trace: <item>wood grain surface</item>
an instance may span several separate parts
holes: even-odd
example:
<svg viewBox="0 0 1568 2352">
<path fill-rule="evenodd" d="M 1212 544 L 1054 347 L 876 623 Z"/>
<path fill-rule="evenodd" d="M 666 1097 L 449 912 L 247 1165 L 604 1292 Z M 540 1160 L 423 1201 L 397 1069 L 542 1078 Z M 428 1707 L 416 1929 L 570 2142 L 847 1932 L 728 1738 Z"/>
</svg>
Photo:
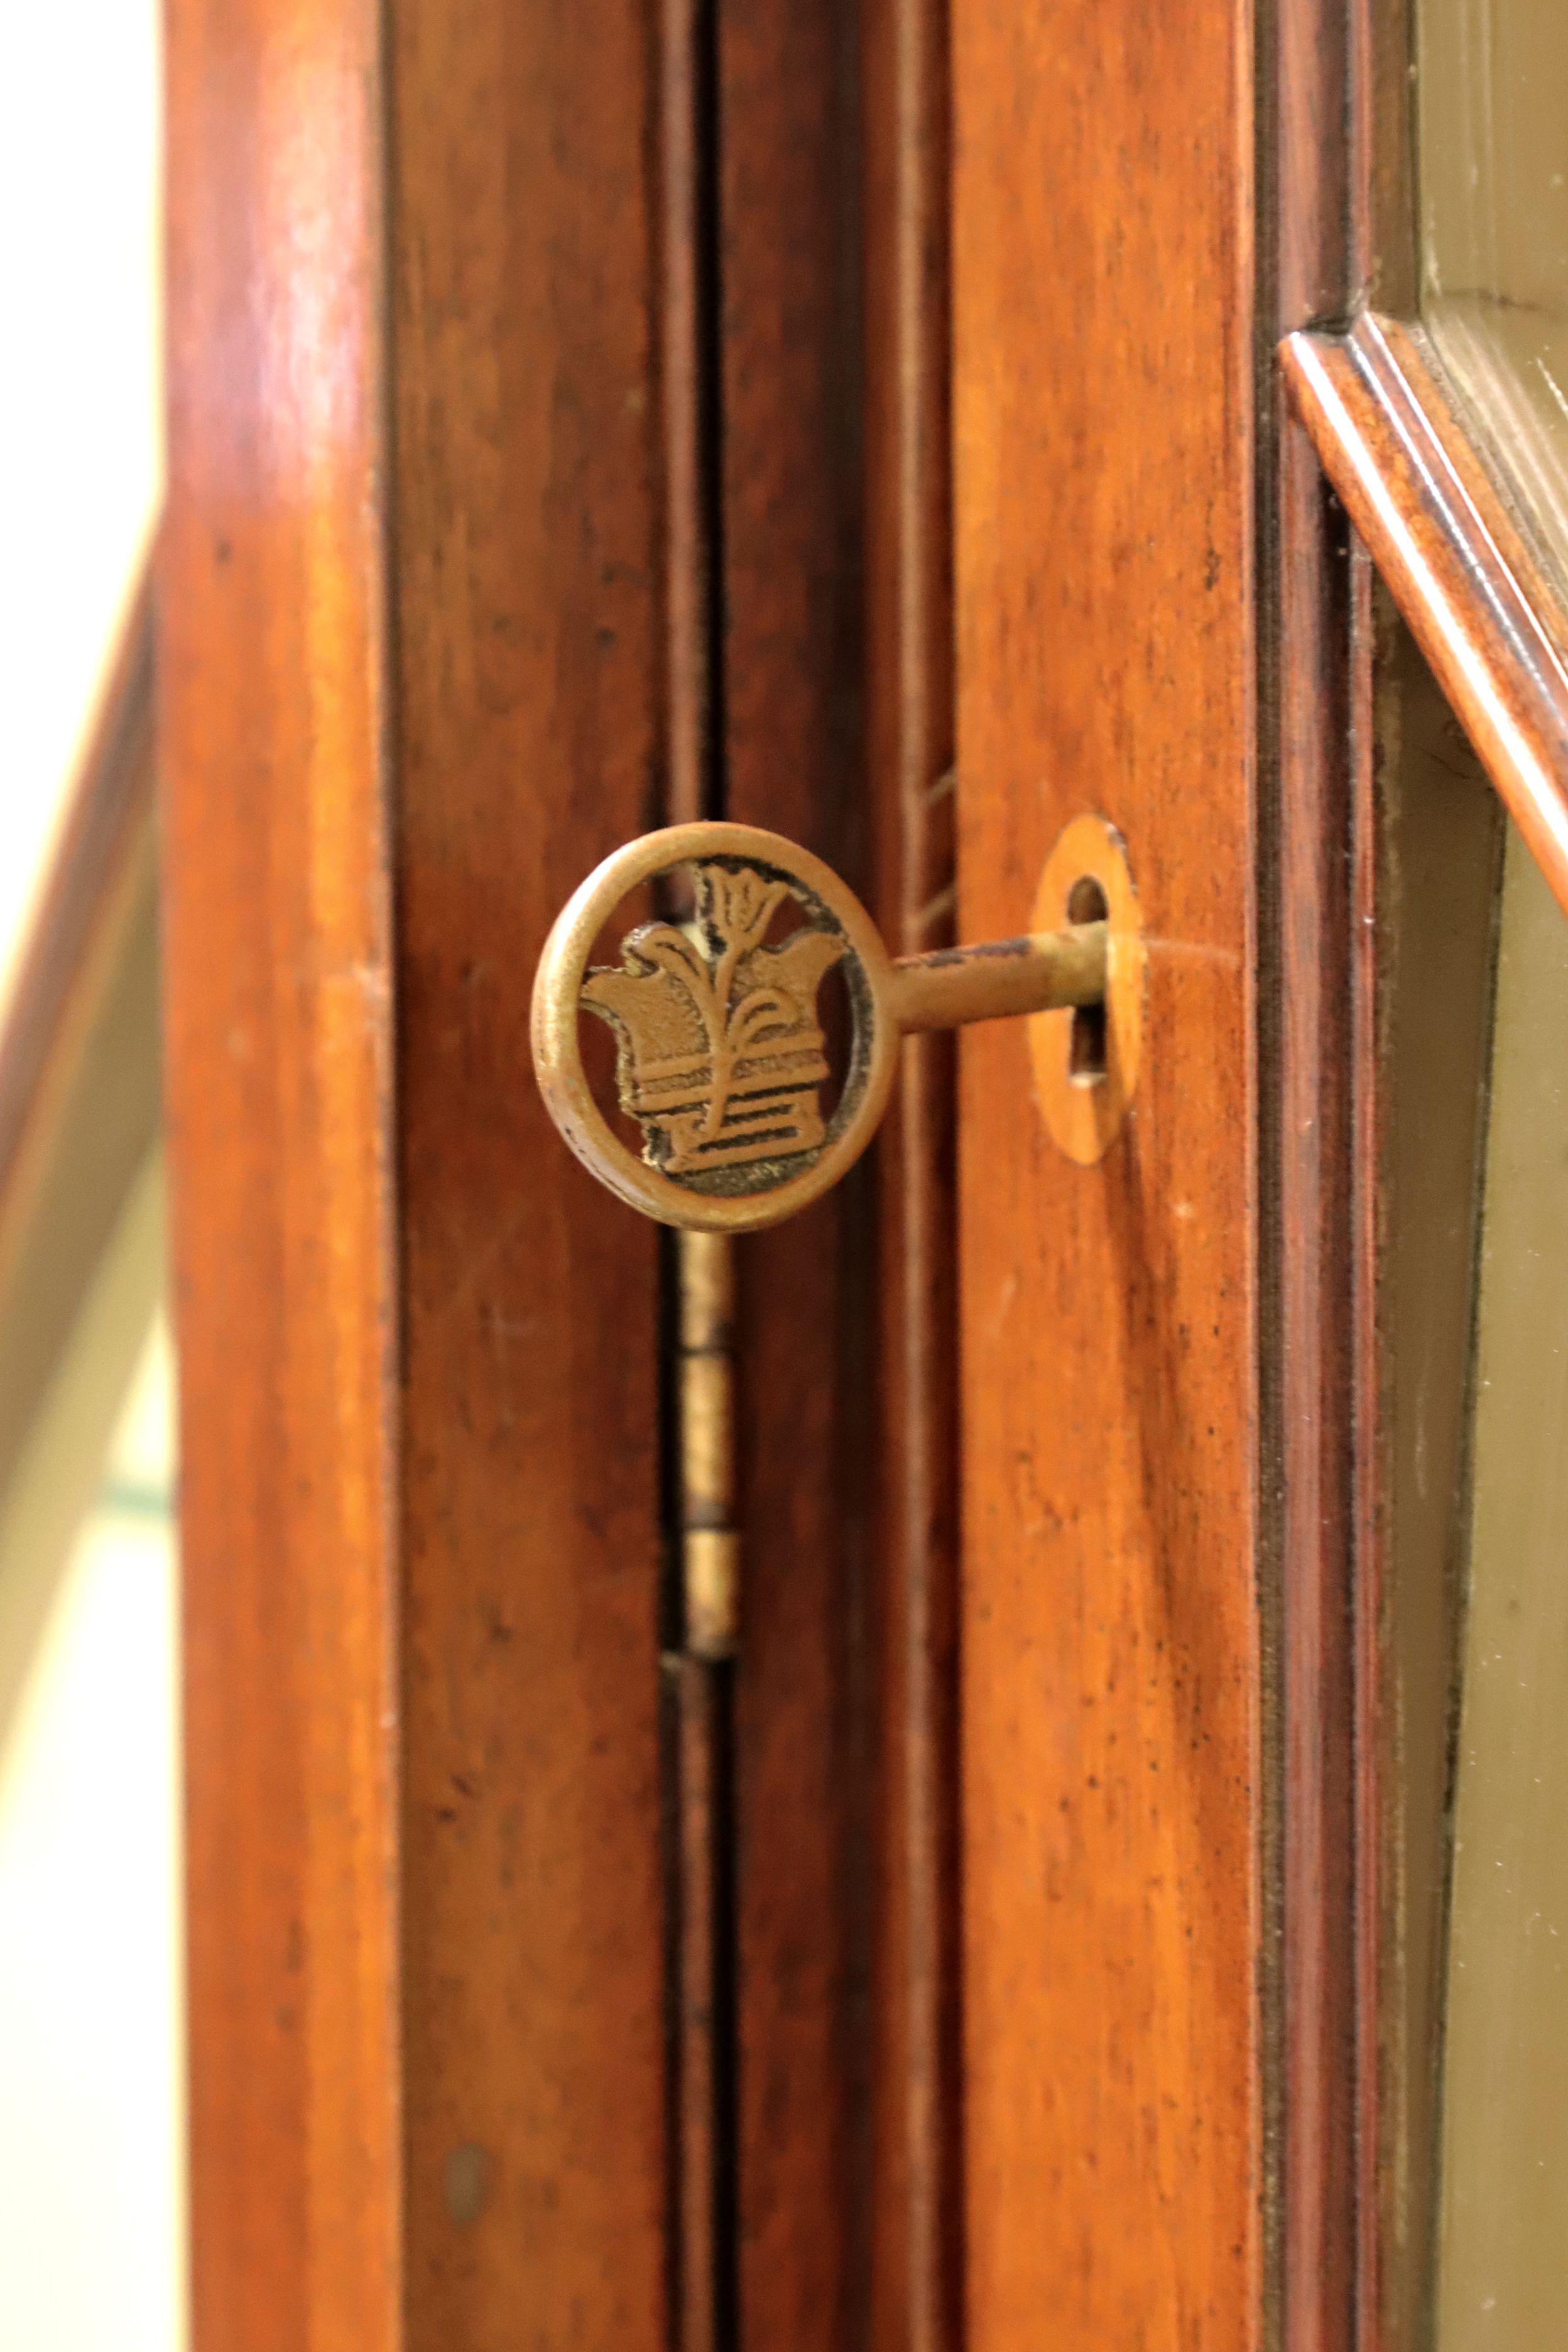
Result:
<svg viewBox="0 0 1568 2352">
<path fill-rule="evenodd" d="M 866 1912 L 865 1563 L 872 1474 L 868 1357 L 871 1241 L 865 1170 L 787 1225 L 745 1238 L 738 1255 L 743 1632 L 734 1674 L 740 2340 L 752 2352 L 847 2345 L 864 2328 L 867 2191 L 858 2138 L 867 2071 L 861 1992 Z M 728 818 L 777 830 L 825 857 L 854 887 L 864 881 L 867 845 L 861 776 L 858 273 L 853 263 L 857 199 L 854 19 L 829 0 L 737 0 L 718 10 L 718 90 L 723 795 Z"/>
<path fill-rule="evenodd" d="M 171 18 L 173 475 L 163 650 L 170 1034 L 187 1591 L 196 2345 L 500 2343 L 527 2317 L 542 2340 L 663 2344 L 666 2312 L 664 1981 L 658 1748 L 657 1245 L 563 1156 L 531 1087 L 525 1034 L 531 966 L 551 915 L 589 864 L 650 818 L 659 753 L 647 49 L 640 12 L 616 5 L 565 23 L 408 6 L 377 10 L 189 5 Z"/>
<path fill-rule="evenodd" d="M 385 809 L 388 744 L 380 13 L 356 0 L 176 0 L 168 16 L 169 499 L 160 581 L 158 654 L 169 1145 L 180 1391 L 194 2341 L 199 2352 L 393 2352 L 404 2344 L 398 1851 L 396 1249 L 393 1226 L 390 853 Z"/>
<path fill-rule="evenodd" d="M 1375 2068 L 1363 2065 L 1363 2026 L 1376 2026 L 1375 1973 L 1363 1974 L 1358 1939 L 1375 1878 L 1361 1806 L 1377 1748 L 1362 1738 L 1358 1611 L 1375 1603 L 1375 1562 L 1362 1514 L 1380 1454 L 1367 1321 L 1375 1311 L 1377 1177 L 1373 1046 L 1377 841 L 1372 798 L 1372 651 L 1366 563 L 1278 383 L 1260 404 L 1276 496 L 1267 504 L 1261 581 L 1272 624 L 1260 763 L 1260 957 L 1270 974 L 1258 1007 L 1263 1230 L 1259 1302 L 1266 1341 L 1263 1558 L 1278 1664 L 1276 1823 L 1267 1847 L 1279 1912 L 1264 1952 L 1278 1952 L 1278 2035 L 1270 2097 L 1279 2328 L 1287 2352 L 1347 2352 L 1358 2341 L 1362 2168 L 1376 2168 Z M 1272 79 L 1276 259 L 1270 305 L 1277 332 L 1343 312 L 1373 264 L 1374 211 L 1369 181 L 1367 11 L 1322 0 L 1292 0 L 1276 14 Z"/>
<path fill-rule="evenodd" d="M 586 3 L 586 10 L 174 0 L 171 24 L 172 497 L 160 653 L 166 753 L 169 1087 L 184 1418 L 196 2348 L 627 2344 L 1030 2352 L 1040 2343 L 1253 2352 L 1277 2283 L 1287 2352 L 1339 2352 L 1370 2312 L 1374 1979 L 1367 1654 L 1375 1245 L 1368 574 L 1314 469 L 1321 459 L 1567 904 L 1568 655 L 1548 583 L 1419 341 L 1384 320 L 1318 332 L 1371 268 L 1366 26 L 1294 0 L 1275 23 L 1271 254 L 1254 272 L 1254 23 L 1242 0 L 1194 18 L 952 5 L 926 0 Z M 719 1676 L 661 1668 L 659 1244 L 561 1150 L 527 1073 L 527 984 L 550 918 L 596 857 L 659 819 L 719 802 L 830 858 L 910 953 L 948 938 L 955 805 L 961 937 L 1017 934 L 1063 826 L 1095 811 L 1124 835 L 1151 949 L 1145 1058 L 1129 1123 L 1100 1166 L 1069 1165 L 1037 1118 L 1020 1024 L 965 1037 L 955 1139 L 951 1040 L 912 1042 L 878 1165 L 741 1257 L 744 1622 L 730 1727 Z M 1259 445 L 1255 306 L 1264 281 L 1300 417 Z M 1279 2273 L 1266 2282 L 1265 2000 L 1279 1994 Z M 1279 1819 L 1265 1795 L 1262 1589 L 1279 1577 Z M 734 2254 L 698 2325 L 673 2227 L 684 2194 L 689 2241 Z M 734 1968 L 734 2106 L 710 2030 Z M 0 1176 L 26 1120 L 0 1054 Z"/>
<path fill-rule="evenodd" d="M 1368 312 L 1342 336 L 1299 331 L 1285 340 L 1279 356 L 1293 399 L 1322 464 L 1417 642 L 1560 903 L 1568 910 L 1568 626 L 1560 616 L 1560 600 L 1510 512 L 1419 331 Z"/>
<path fill-rule="evenodd" d="M 1375 1451 L 1375 1417 L 1366 1415 L 1362 1316 L 1374 1276 L 1375 1171 L 1367 1161 L 1373 940 L 1366 920 L 1375 901 L 1375 842 L 1366 798 L 1370 776 L 1364 719 L 1371 644 L 1364 575 L 1302 434 L 1289 427 L 1280 446 L 1279 570 L 1281 593 L 1276 866 L 1281 977 L 1271 1038 L 1279 1089 L 1269 1174 L 1279 1189 L 1280 1252 L 1270 1302 L 1278 1318 L 1280 1664 L 1282 1717 L 1280 2157 L 1285 2340 L 1294 2352 L 1322 2352 L 1355 2342 L 1358 2052 L 1357 1837 L 1354 1611 L 1367 1560 L 1357 1517 L 1361 1481 Z"/>
<path fill-rule="evenodd" d="M 960 935 L 1016 931 L 1058 834 L 1079 812 L 1099 811 L 1123 835 L 1151 946 L 1144 1062 L 1132 1113 L 1103 1161 L 1083 1169 L 1055 1152 L 1030 1101 L 1026 1040 L 1014 1024 L 968 1033 L 961 1043 L 960 1198 L 963 1346 L 962 1702 L 966 2321 L 971 2352 L 1030 2352 L 1042 2343 L 1242 2352 L 1262 2331 L 1259 1709 L 1253 1215 L 1257 1118 L 1251 992 L 1254 851 L 1253 24 L 1242 5 L 1125 17 L 1072 1 L 1048 16 L 959 0 L 954 9 L 954 358 Z"/>
<path fill-rule="evenodd" d="M 659 1758 L 658 1240 L 595 1183 L 563 1152 L 533 1086 L 527 1046 L 528 991 L 548 923 L 598 858 L 656 820 L 664 753 L 652 42 L 633 0 L 592 0 L 570 12 L 397 0 L 390 10 L 395 381 L 398 1104 L 404 1371 L 399 1463 L 405 1568 L 405 1913 L 410 2347 L 665 2344 L 668 2322 L 664 1929 Z"/>
<path fill-rule="evenodd" d="M 963 2210 L 959 2175 L 956 1661 L 958 1460 L 954 1039 L 931 1034 L 905 1039 L 898 1086 L 877 1142 L 879 1504 L 871 1626 L 875 1855 L 871 1927 L 870 2340 L 879 2352 L 955 2352 L 959 2341 Z M 951 945 L 954 907 L 949 248 L 950 166 L 947 15 L 942 0 L 868 0 L 862 12 L 861 93 L 864 148 L 867 792 L 875 829 L 875 910 L 896 956 Z"/>
</svg>

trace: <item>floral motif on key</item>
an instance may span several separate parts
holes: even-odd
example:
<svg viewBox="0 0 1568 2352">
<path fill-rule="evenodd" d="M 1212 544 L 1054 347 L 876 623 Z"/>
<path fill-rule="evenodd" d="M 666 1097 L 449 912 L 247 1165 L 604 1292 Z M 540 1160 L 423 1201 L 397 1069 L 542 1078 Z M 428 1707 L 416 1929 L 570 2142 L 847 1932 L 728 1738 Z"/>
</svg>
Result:
<svg viewBox="0 0 1568 2352">
<path fill-rule="evenodd" d="M 621 968 L 591 971 L 584 982 L 581 1001 L 614 1028 L 617 1042 L 617 1086 L 622 1107 L 644 1129 L 646 1160 L 668 1176 L 689 1181 L 709 1171 L 816 1153 L 826 1140 L 818 1092 L 830 1075 L 816 1007 L 820 981 L 846 952 L 843 938 L 822 929 L 799 929 L 774 948 L 763 942 L 788 887 L 746 866 L 695 866 L 696 917 L 689 926 L 660 922 L 641 927 L 623 941 Z"/>
</svg>

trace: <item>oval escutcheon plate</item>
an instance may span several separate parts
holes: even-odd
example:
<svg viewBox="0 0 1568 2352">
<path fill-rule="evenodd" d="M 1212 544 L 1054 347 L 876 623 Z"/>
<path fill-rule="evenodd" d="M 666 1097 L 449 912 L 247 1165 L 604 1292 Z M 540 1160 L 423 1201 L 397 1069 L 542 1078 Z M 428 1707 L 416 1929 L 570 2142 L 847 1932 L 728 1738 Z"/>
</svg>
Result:
<svg viewBox="0 0 1568 2352">
<path fill-rule="evenodd" d="M 1041 1010 L 1027 1024 L 1037 1104 L 1054 1141 L 1068 1159 L 1086 1168 L 1101 1160 L 1121 1131 L 1138 1085 L 1142 1056 L 1147 953 L 1137 898 L 1121 835 L 1107 819 L 1088 813 L 1072 820 L 1058 838 L 1038 884 L 1033 917 L 1035 930 L 1044 931 L 1071 916 L 1076 896 L 1088 885 L 1095 886 L 1107 927 L 1107 966 L 1100 1064 L 1091 1073 L 1074 1068 L 1074 1011 L 1065 1008 Z"/>
<path fill-rule="evenodd" d="M 823 862 L 774 834 L 717 821 L 667 828 L 615 852 L 579 887 L 552 928 L 539 966 L 532 999 L 531 1042 L 541 1093 L 573 1151 L 620 1198 L 664 1223 L 733 1234 L 770 1224 L 795 1213 L 833 1185 L 865 1149 L 882 1115 L 897 1066 L 899 1037 L 889 960 L 878 931 L 854 895 Z M 624 936 L 617 964 L 590 969 L 594 945 L 634 891 L 682 867 L 689 873 L 694 903 L 689 920 L 644 922 Z M 641 1157 L 618 1136 L 595 1097 L 584 1070 L 579 1024 L 584 1013 L 606 1022 L 616 1034 L 616 1087 L 621 1109 L 643 1132 Z M 818 999 L 824 980 L 839 971 L 850 1009 L 847 1059 L 836 1100 Z"/>
</svg>

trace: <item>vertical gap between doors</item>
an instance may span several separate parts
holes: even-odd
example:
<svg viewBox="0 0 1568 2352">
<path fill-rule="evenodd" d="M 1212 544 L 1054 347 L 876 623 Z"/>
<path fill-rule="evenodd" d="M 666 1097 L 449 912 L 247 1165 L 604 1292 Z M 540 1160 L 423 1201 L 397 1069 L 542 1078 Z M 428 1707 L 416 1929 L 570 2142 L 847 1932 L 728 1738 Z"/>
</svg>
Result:
<svg viewBox="0 0 1568 2352">
<path fill-rule="evenodd" d="M 659 1262 L 662 1288 L 661 1421 L 667 1580 L 662 1613 L 669 2086 L 670 2338 L 672 2352 L 734 2352 L 738 2336 L 733 1849 L 732 1669 L 727 1659 L 697 1654 L 684 1597 L 689 1506 L 682 1477 L 682 1284 L 688 1258 L 675 1234 L 666 1234 Z M 664 822 L 685 824 L 725 814 L 717 56 L 717 0 L 661 0 L 657 16 L 656 231 L 664 541 Z"/>
</svg>

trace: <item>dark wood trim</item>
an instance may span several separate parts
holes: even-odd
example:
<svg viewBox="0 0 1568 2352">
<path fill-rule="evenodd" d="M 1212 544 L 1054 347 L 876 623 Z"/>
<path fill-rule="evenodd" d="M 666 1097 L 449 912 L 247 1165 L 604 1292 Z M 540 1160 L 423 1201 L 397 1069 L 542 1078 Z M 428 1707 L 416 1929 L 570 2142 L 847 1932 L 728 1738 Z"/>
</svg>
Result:
<svg viewBox="0 0 1568 2352">
<path fill-rule="evenodd" d="M 1365 848 L 1348 715 L 1361 640 L 1351 615 L 1357 583 L 1310 454 L 1288 435 L 1280 459 L 1278 909 L 1280 985 L 1275 1003 L 1279 1229 L 1273 1360 L 1278 1376 L 1281 1940 L 1279 2080 L 1280 2279 L 1288 2352 L 1346 2352 L 1355 2339 L 1357 2105 L 1352 1596 L 1354 1578 L 1355 1346 L 1357 1156 L 1355 877 Z"/>
<path fill-rule="evenodd" d="M 1269 1749 L 1277 1776 L 1270 1885 L 1279 1911 L 1263 1947 L 1275 1990 L 1271 2113 L 1271 2280 L 1283 2352 L 1349 2352 L 1362 2339 L 1363 2157 L 1376 2164 L 1376 2066 L 1363 2063 L 1363 1977 L 1357 1940 L 1367 1888 L 1358 1769 L 1372 1753 L 1359 1740 L 1356 1628 L 1369 1567 L 1358 1518 L 1363 1465 L 1376 1454 L 1375 1423 L 1361 1411 L 1362 1306 L 1376 1286 L 1368 1225 L 1377 1177 L 1364 1127 L 1372 1007 L 1363 904 L 1376 866 L 1369 741 L 1356 716 L 1369 698 L 1372 669 L 1364 567 L 1303 433 L 1265 363 L 1258 400 L 1271 460 L 1261 474 L 1259 592 L 1272 624 L 1263 631 L 1258 1053 L 1262 1101 L 1263 1559 L 1275 1633 Z M 1289 0 L 1271 18 L 1273 282 L 1259 286 L 1260 310 L 1279 333 L 1344 313 L 1357 287 L 1383 269 L 1389 206 L 1375 186 L 1374 30 L 1369 7 Z"/>
<path fill-rule="evenodd" d="M 737 1249 L 742 1622 L 732 1676 L 734 1714 L 738 2340 L 753 2352 L 853 2342 L 865 2335 L 869 2186 L 863 2138 L 869 2057 L 864 1991 L 870 1874 L 867 1788 L 870 1729 L 865 1636 L 873 1457 L 869 1337 L 873 1255 L 868 1171 L 864 1166 L 802 1217 L 744 1239 Z M 725 815 L 801 841 L 863 891 L 868 861 L 862 722 L 859 194 L 856 16 L 837 0 L 750 0 L 718 8 L 719 405 L 721 792 Z"/>
<path fill-rule="evenodd" d="M 927 1034 L 906 1040 L 898 1088 L 878 1142 L 880 1496 L 872 1626 L 876 1865 L 871 1932 L 871 2340 L 878 2352 L 955 2352 L 962 2334 L 962 2198 L 959 2133 L 957 1630 L 958 1412 L 955 1040 Z M 867 731 L 878 913 L 897 954 L 917 954 L 952 942 L 955 906 L 949 253 L 950 163 L 948 26 L 945 0 L 869 0 L 862 15 L 862 89 L 865 162 Z"/>
<path fill-rule="evenodd" d="M 134 1177 L 155 1142 L 158 1122 L 157 938 L 153 842 L 153 593 L 150 568 L 134 589 L 10 993 L 0 1045 L 0 1485 L 10 1472 Z"/>
<path fill-rule="evenodd" d="M 1419 330 L 1366 312 L 1343 334 L 1293 332 L 1279 347 L 1284 378 L 1324 470 L 1367 547 L 1396 604 L 1561 904 L 1568 910 L 1568 635 L 1555 600 Z"/>
</svg>

